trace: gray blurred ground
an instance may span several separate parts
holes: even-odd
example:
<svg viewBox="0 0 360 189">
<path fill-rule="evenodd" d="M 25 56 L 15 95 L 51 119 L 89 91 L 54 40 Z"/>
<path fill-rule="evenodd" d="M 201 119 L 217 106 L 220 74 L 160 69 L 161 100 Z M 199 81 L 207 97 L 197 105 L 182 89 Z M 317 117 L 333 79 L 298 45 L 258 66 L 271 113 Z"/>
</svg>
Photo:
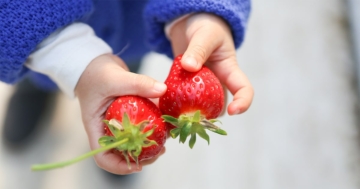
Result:
<svg viewBox="0 0 360 189">
<path fill-rule="evenodd" d="M 360 188 L 360 170 L 358 105 L 355 62 L 352 57 L 352 52 L 348 28 L 346 7 L 343 0 L 272 0 L 254 0 L 252 13 L 246 39 L 238 54 L 239 65 L 248 76 L 255 89 L 255 99 L 248 113 L 234 117 L 222 116 L 223 127 L 230 134 L 226 137 L 211 134 L 211 146 L 199 140 L 192 151 L 185 145 L 179 145 L 177 141 L 169 140 L 166 145 L 168 151 L 154 164 L 144 168 L 143 173 L 122 177 L 112 177 L 99 170 L 91 158 L 71 167 L 47 172 L 34 173 L 29 170 L 30 164 L 65 160 L 89 151 L 87 140 L 81 121 L 78 102 L 60 95 L 54 116 L 43 122 L 43 130 L 22 150 L 9 150 L 0 144 L 0 189 L 7 189 L 78 189 L 82 188 L 93 189 L 103 188 L 150 189 L 221 189 L 355 189 Z M 144 59 L 142 73 L 153 77 L 160 81 L 164 80 L 171 63 L 169 59 L 159 55 L 151 54 Z M 13 88 L 0 83 L 0 120 L 2 122 L 6 103 Z"/>
</svg>

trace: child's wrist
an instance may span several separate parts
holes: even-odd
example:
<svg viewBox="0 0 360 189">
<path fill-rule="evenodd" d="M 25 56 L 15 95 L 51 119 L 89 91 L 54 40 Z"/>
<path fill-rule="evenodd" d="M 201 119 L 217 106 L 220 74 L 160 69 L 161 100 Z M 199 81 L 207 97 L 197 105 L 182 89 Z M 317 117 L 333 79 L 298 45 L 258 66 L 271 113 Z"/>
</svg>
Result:
<svg viewBox="0 0 360 189">
<path fill-rule="evenodd" d="M 164 29 L 166 37 L 169 39 L 170 39 L 170 34 L 173 30 L 174 26 L 190 17 L 191 16 L 194 14 L 187 14 L 182 16 L 178 18 L 177 18 L 174 20 L 166 24 Z"/>
</svg>

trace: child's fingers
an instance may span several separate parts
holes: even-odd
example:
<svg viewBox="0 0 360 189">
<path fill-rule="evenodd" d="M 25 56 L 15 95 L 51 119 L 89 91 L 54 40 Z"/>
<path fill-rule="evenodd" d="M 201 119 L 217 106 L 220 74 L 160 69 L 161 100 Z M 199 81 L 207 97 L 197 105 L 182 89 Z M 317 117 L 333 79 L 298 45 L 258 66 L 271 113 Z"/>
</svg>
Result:
<svg viewBox="0 0 360 189">
<path fill-rule="evenodd" d="M 224 102 L 227 103 L 228 98 L 227 87 L 226 86 L 222 84 L 224 96 Z M 219 116 L 224 116 L 226 112 L 226 111 L 225 107 L 220 114 Z"/>
<path fill-rule="evenodd" d="M 109 172 L 116 174 L 123 175 L 135 173 L 141 171 L 143 166 L 149 165 L 155 162 L 159 157 L 165 153 L 165 147 L 164 147 L 159 154 L 155 157 L 151 159 L 140 162 L 138 167 L 135 162 L 130 162 L 131 169 L 130 167 L 130 170 L 125 160 L 119 156 L 120 155 L 109 151 L 99 154 L 95 156 L 95 160 L 98 166 L 103 169 Z"/>
<path fill-rule="evenodd" d="M 94 156 L 95 161 L 99 167 L 105 170 L 114 174 L 124 175 L 139 172 L 142 170 L 142 166 L 140 164 L 139 169 L 135 163 L 131 163 L 131 169 L 129 169 L 126 161 L 117 154 L 113 153 L 112 151 L 108 150 L 109 151 L 102 152 Z M 88 136 L 91 149 L 93 150 L 97 149 L 101 147 L 98 142 L 98 139 L 104 135 L 103 123 L 102 123 L 100 117 L 99 119 L 95 119 L 89 122 L 85 122 L 90 125 L 85 125 Z"/>
<path fill-rule="evenodd" d="M 245 74 L 237 67 L 225 80 L 228 87 L 230 91 L 234 96 L 234 97 L 233 101 L 229 104 L 228 109 L 228 114 L 231 115 L 240 114 L 245 112 L 250 106 L 251 105 L 254 94 L 254 92 L 253 88 Z"/>
<path fill-rule="evenodd" d="M 229 105 L 227 109 L 229 115 L 234 115 L 243 113 L 246 111 L 247 111 L 251 104 L 254 92 L 252 87 L 250 86 L 245 86 L 247 87 L 243 87 L 237 91 L 232 102 Z"/>
<path fill-rule="evenodd" d="M 231 58 L 218 62 L 209 64 L 209 65 L 215 74 L 220 80 L 222 82 L 226 85 L 230 92 L 234 95 L 234 99 L 229 105 L 227 110 L 229 115 L 240 114 L 244 112 L 250 107 L 254 94 L 253 88 L 250 82 L 245 74 L 241 70 L 238 66 L 235 58 Z"/>
<path fill-rule="evenodd" d="M 114 153 L 110 151 L 102 153 L 101 153 L 95 156 L 95 160 L 98 166 L 103 169 L 111 173 L 121 175 L 125 175 L 134 173 L 139 172 L 142 170 L 142 165 L 139 164 L 139 167 L 133 162 L 130 163 L 130 170 L 129 168 L 126 161 L 119 156 L 119 155 Z"/>
<path fill-rule="evenodd" d="M 221 18 L 213 14 L 201 13 L 202 14 L 197 14 L 189 18 L 188 23 L 188 28 L 186 32 L 186 36 L 189 40 L 189 44 L 183 56 L 182 61 L 182 65 L 185 70 L 193 72 L 198 71 L 201 67 L 208 59 L 212 55 L 214 51 L 220 47 L 228 37 L 231 38 L 231 33 L 228 26 L 226 24 Z"/>
<path fill-rule="evenodd" d="M 192 72 L 198 71 L 201 67 L 206 61 L 215 49 L 219 46 L 221 41 L 219 36 L 218 36 L 216 32 L 209 32 L 208 30 L 204 29 L 203 30 L 199 30 L 193 34 L 187 49 L 184 54 L 181 61 L 182 61 L 182 67 L 186 70 Z"/>
</svg>

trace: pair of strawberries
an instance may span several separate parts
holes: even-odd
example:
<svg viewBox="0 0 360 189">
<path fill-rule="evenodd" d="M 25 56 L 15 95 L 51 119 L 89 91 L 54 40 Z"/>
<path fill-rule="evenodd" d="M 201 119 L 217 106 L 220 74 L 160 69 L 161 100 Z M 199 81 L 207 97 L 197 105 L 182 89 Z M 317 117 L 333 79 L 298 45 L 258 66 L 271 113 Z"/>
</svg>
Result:
<svg viewBox="0 0 360 189">
<path fill-rule="evenodd" d="M 149 100 L 138 96 L 125 96 L 119 97 L 111 104 L 106 113 L 105 117 L 106 121 L 105 132 L 106 136 L 102 137 L 99 141 L 102 147 L 125 138 L 129 138 L 129 142 L 114 148 L 120 151 L 127 162 L 132 161 L 138 162 L 139 161 L 153 158 L 160 152 L 164 145 L 169 131 L 172 138 L 180 137 L 180 142 L 184 143 L 189 135 L 190 136 L 189 145 L 192 149 L 195 143 L 197 135 L 204 139 L 209 143 L 209 137 L 205 130 L 206 129 L 226 136 L 226 132 L 213 124 L 222 111 L 224 106 L 224 92 L 221 84 L 211 70 L 204 66 L 197 72 L 188 72 L 181 67 L 181 62 L 182 55 L 175 58 L 169 74 L 165 82 L 167 86 L 167 92 L 159 99 L 159 108 Z"/>
<path fill-rule="evenodd" d="M 130 161 L 137 162 L 153 158 L 161 151 L 169 133 L 173 139 L 179 136 L 180 142 L 184 143 L 189 135 L 190 136 L 189 145 L 193 149 L 197 135 L 204 139 L 209 143 L 209 137 L 205 130 L 206 129 L 226 136 L 226 132 L 213 124 L 222 111 L 224 106 L 224 94 L 222 86 L 218 79 L 211 70 L 204 66 L 197 72 L 188 72 L 181 67 L 181 62 L 182 55 L 175 58 L 169 74 L 165 82 L 167 89 L 166 93 L 160 98 L 158 108 L 153 102 L 148 99 L 137 96 L 122 96 L 115 99 L 111 105 L 107 109 L 105 117 L 105 135 L 99 139 L 99 143 L 104 150 L 112 149 L 121 155 L 127 162 L 130 166 Z M 33 170 L 39 170 L 56 168 L 59 165 L 66 166 L 63 164 L 44 166 L 41 165 L 33 166 Z"/>
</svg>

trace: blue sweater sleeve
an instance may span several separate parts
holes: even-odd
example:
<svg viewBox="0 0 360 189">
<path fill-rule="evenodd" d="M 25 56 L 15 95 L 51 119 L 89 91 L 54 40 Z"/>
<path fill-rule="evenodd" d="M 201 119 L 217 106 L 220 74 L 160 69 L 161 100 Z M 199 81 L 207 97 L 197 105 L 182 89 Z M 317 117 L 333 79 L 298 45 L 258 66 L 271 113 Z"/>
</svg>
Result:
<svg viewBox="0 0 360 189">
<path fill-rule="evenodd" d="M 44 0 L 40 1 L 36 0 L 0 0 L 0 80 L 7 83 L 14 83 L 22 77 L 29 70 L 25 67 L 23 65 L 27 58 L 40 42 L 56 30 L 69 24 L 83 17 L 92 11 L 92 0 Z"/>
<path fill-rule="evenodd" d="M 160 0 L 150 0 L 145 10 L 144 15 L 147 31 L 147 37 L 151 48 L 160 53 L 163 53 L 171 57 L 173 57 L 171 46 L 169 40 L 165 37 L 164 28 L 165 24 L 170 21 L 185 14 L 197 12 L 204 12 L 216 14 L 226 20 L 231 28 L 235 46 L 237 48 L 239 47 L 243 40 L 250 10 L 250 0 Z"/>
</svg>

